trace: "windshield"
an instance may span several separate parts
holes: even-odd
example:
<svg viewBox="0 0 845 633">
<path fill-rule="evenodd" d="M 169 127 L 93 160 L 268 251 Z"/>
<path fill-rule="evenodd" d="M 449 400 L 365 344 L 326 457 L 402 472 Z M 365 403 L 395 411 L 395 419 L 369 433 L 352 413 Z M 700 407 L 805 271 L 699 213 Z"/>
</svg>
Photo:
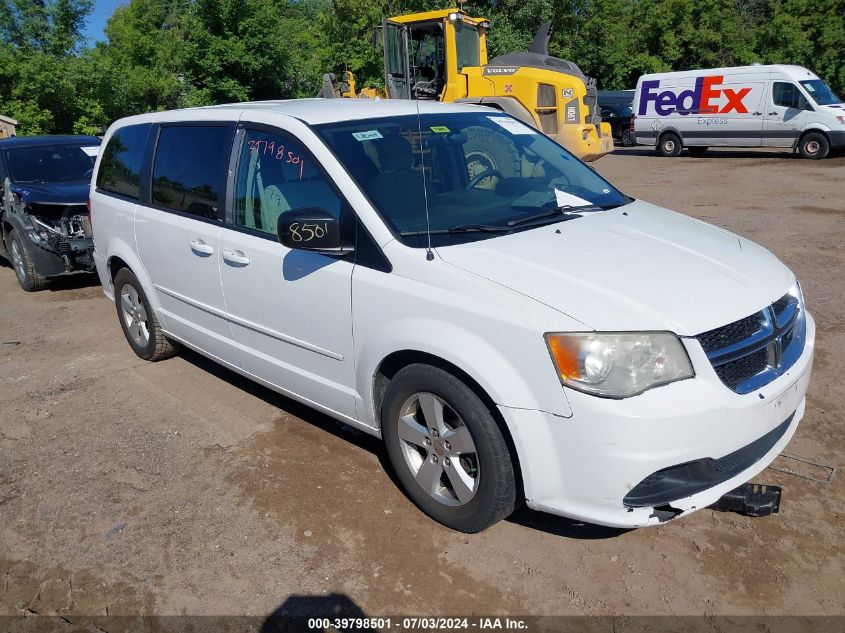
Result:
<svg viewBox="0 0 845 633">
<path fill-rule="evenodd" d="M 560 208 L 592 207 L 591 212 L 622 205 L 630 201 L 595 172 L 538 131 L 504 114 L 473 112 L 421 115 L 419 123 L 416 115 L 320 125 L 316 129 L 374 205 L 393 232 L 410 246 L 422 246 L 422 240 L 411 239 L 413 233 L 427 230 L 425 203 L 427 196 L 431 231 L 444 233 L 435 241 L 442 244 L 492 236 L 491 229 L 503 232 L 533 227 L 540 223 L 580 217 L 553 213 Z M 423 164 L 425 169 L 425 189 L 423 183 Z M 471 234 L 466 227 L 476 227 Z"/>
<path fill-rule="evenodd" d="M 5 151 L 11 181 L 18 183 L 54 182 L 88 180 L 91 176 L 99 147 L 90 143 L 84 144 L 55 144 L 13 148 Z"/>
<path fill-rule="evenodd" d="M 456 40 L 457 66 L 459 72 L 465 67 L 475 67 L 480 66 L 480 37 L 477 27 L 458 21 L 455 25 Z"/>
<path fill-rule="evenodd" d="M 817 104 L 823 106 L 841 103 L 843 101 L 835 94 L 831 90 L 823 81 L 817 79 L 815 80 L 808 80 L 800 81 L 801 84 Z"/>
</svg>

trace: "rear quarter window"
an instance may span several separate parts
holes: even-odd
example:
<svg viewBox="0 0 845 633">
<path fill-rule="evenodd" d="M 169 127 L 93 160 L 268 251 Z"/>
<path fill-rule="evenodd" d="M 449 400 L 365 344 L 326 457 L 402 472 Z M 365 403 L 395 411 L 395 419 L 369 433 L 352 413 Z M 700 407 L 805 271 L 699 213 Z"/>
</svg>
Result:
<svg viewBox="0 0 845 633">
<path fill-rule="evenodd" d="M 161 127 L 153 166 L 152 201 L 154 205 L 171 209 L 207 219 L 216 219 L 225 183 L 226 171 L 235 125 L 210 125 L 174 125 Z"/>
<path fill-rule="evenodd" d="M 151 124 L 141 124 L 121 128 L 112 135 L 103 153 L 98 173 L 96 186 L 99 191 L 112 193 L 138 200 L 140 192 L 140 175 L 146 143 Z"/>
</svg>

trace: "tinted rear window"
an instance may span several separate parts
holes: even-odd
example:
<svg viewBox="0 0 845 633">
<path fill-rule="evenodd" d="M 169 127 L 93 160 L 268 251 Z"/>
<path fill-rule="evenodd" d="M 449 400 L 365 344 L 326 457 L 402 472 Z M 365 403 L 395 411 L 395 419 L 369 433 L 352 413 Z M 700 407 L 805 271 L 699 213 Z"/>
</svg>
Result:
<svg viewBox="0 0 845 633">
<path fill-rule="evenodd" d="M 116 131 L 109 141 L 103 154 L 101 161 L 97 179 L 97 189 L 134 199 L 139 199 L 140 183 L 140 176 L 147 136 L 151 126 L 149 123 L 124 127 Z"/>
<path fill-rule="evenodd" d="M 233 131 L 232 126 L 169 126 L 161 128 L 153 168 L 152 200 L 154 204 L 210 219 L 217 217 L 221 192 L 225 183 L 225 177 Z"/>
</svg>

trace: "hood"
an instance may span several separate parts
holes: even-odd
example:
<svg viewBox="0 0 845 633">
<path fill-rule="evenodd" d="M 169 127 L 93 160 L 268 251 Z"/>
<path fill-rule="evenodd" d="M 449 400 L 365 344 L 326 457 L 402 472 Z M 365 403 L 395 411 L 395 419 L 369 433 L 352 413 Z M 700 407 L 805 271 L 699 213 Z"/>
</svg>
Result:
<svg viewBox="0 0 845 633">
<path fill-rule="evenodd" d="M 533 229 L 477 242 L 437 248 L 438 255 L 446 262 L 539 301 L 583 323 L 589 329 L 609 331 L 644 330 L 669 330 L 681 335 L 695 335 L 748 316 L 779 299 L 794 282 L 794 275 L 772 253 L 748 240 L 698 220 L 638 201 L 623 207 Z"/>
<path fill-rule="evenodd" d="M 86 204 L 88 199 L 90 186 L 90 181 L 68 181 L 70 182 L 47 183 L 12 183 L 10 187 L 11 191 L 19 195 L 25 203 L 42 204 Z"/>
<path fill-rule="evenodd" d="M 823 106 L 816 106 L 819 111 L 836 116 L 841 116 L 845 115 L 845 103 L 839 103 Z"/>
</svg>

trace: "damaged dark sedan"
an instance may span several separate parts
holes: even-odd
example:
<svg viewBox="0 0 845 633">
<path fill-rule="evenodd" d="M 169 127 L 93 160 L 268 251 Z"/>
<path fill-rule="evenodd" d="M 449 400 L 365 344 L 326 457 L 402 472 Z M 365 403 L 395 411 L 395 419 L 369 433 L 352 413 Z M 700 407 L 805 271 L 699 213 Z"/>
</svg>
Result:
<svg viewBox="0 0 845 633">
<path fill-rule="evenodd" d="M 31 136 L 0 140 L 0 250 L 0 254 L 12 264 L 21 287 L 28 292 L 43 289 L 50 278 L 80 272 L 94 271 L 92 233 L 87 203 L 91 176 L 101 140 L 92 136 Z"/>
</svg>

